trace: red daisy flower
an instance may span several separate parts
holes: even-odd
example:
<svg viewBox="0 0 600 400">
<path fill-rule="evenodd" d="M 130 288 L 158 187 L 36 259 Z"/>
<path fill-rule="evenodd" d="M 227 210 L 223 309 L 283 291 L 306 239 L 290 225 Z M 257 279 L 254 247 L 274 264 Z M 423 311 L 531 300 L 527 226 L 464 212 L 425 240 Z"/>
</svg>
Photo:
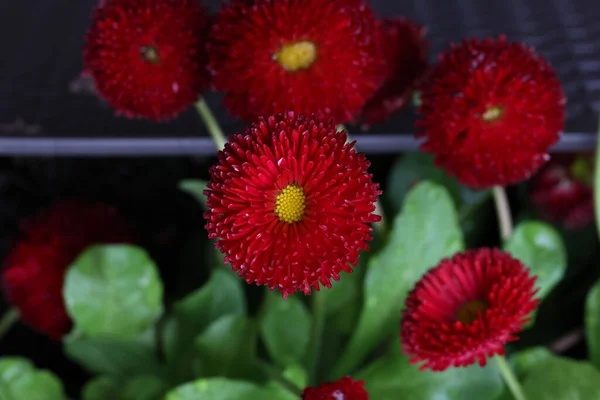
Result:
<svg viewBox="0 0 600 400">
<path fill-rule="evenodd" d="M 419 368 L 441 371 L 451 367 L 469 366 L 477 361 L 483 367 L 486 363 L 486 356 L 491 357 L 495 354 L 504 354 L 504 344 L 518 339 L 515 334 L 521 331 L 531 312 L 535 310 L 538 300 L 533 298 L 536 292 L 534 288 L 535 280 L 521 262 L 498 250 L 485 248 L 463 252 L 442 261 L 419 281 L 408 297 L 401 325 L 401 338 L 404 352 L 411 357 L 411 363 L 426 362 Z"/>
<path fill-rule="evenodd" d="M 208 84 L 207 59 L 204 47 L 208 26 L 208 20 L 198 0 L 108 0 L 95 10 L 92 23 L 87 34 L 87 43 L 84 49 L 84 58 L 86 69 L 93 76 L 98 93 L 120 114 L 130 117 L 140 117 L 158 121 L 174 117 L 196 101 Z"/>
<path fill-rule="evenodd" d="M 225 256 L 225 260 L 248 282 L 280 289 L 284 297 L 299 290 L 309 295 L 312 288 L 319 290 L 319 283 L 329 288 L 332 278 L 337 281 L 341 271 L 352 272 L 351 266 L 356 266 L 360 250 L 367 250 L 372 229 L 367 223 L 378 222 L 381 218 L 373 213 L 377 196 L 381 193 L 367 170 L 370 164 L 364 155 L 354 150 L 354 142 L 346 144 L 347 137 L 345 131 L 336 132 L 336 126 L 289 112 L 259 120 L 242 134 L 235 134 L 218 154 L 218 164 L 210 169 L 211 178 L 206 190 L 208 210 L 206 214 L 209 237 L 218 239 L 216 246 Z"/>
<path fill-rule="evenodd" d="M 568 229 L 575 230 L 583 228 L 594 221 L 593 180 L 593 155 L 557 155 L 532 179 L 529 189 L 532 202 L 543 219 L 559 223 Z"/>
<path fill-rule="evenodd" d="M 381 46 L 381 35 L 376 19 L 367 4 L 360 0 L 241 0 L 224 5 L 212 28 L 208 44 L 210 63 L 214 86 L 226 93 L 224 101 L 233 116 L 249 120 L 290 110 L 306 115 L 314 114 L 323 119 L 333 118 L 337 124 L 352 120 L 360 112 L 366 101 L 378 88 L 384 76 L 384 65 Z"/>
<path fill-rule="evenodd" d="M 365 123 L 362 127 L 367 128 L 368 126 L 385 122 L 389 116 L 404 107 L 410 99 L 415 87 L 426 72 L 427 66 L 427 60 L 428 42 L 423 39 L 427 29 L 410 20 L 403 18 L 391 18 L 382 20 L 384 51 L 386 66 L 386 79 L 376 93 L 366 104 L 362 112 L 362 119 Z"/>
<path fill-rule="evenodd" d="M 22 321 L 38 331 L 58 340 L 71 329 L 71 321 L 66 311 L 62 295 L 64 276 L 68 267 L 85 248 L 95 243 L 124 243 L 133 242 L 136 237 L 130 227 L 112 207 L 100 204 L 88 204 L 75 201 L 63 201 L 54 204 L 34 217 L 23 222 L 22 226 L 23 234 L 6 260 L 2 275 L 4 289 L 9 302 L 19 310 Z"/>
<path fill-rule="evenodd" d="M 460 45 L 454 45 L 446 52 L 440 56 L 438 65 L 434 67 L 421 93 L 421 106 L 418 111 L 423 117 L 415 125 L 425 139 L 421 149 L 436 155 L 436 163 L 455 176 L 464 184 L 476 188 L 513 184 L 529 177 L 548 160 L 547 150 L 556 142 L 564 125 L 565 113 L 564 107 L 565 99 L 555 72 L 550 65 L 522 43 L 510 43 L 502 36 L 497 40 L 466 40 Z"/>
<path fill-rule="evenodd" d="M 345 377 L 335 382 L 329 383 L 324 383 L 315 388 L 305 388 L 305 389 L 302 395 L 302 400 L 368 400 L 369 396 L 367 392 L 364 388 L 364 381 L 355 381 L 349 377 Z"/>
</svg>

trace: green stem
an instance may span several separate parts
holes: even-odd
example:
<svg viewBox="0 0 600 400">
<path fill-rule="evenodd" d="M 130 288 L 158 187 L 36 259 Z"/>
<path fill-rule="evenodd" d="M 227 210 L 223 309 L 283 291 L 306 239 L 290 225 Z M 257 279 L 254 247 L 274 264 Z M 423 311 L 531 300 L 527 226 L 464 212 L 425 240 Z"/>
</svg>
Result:
<svg viewBox="0 0 600 400">
<path fill-rule="evenodd" d="M 499 370 L 503 378 L 510 390 L 516 400 L 527 400 L 521 386 L 509 365 L 508 364 L 504 356 L 496 356 L 495 359 Z"/>
<path fill-rule="evenodd" d="M 510 206 L 508 200 L 505 189 L 500 186 L 493 186 L 493 194 L 495 202 L 500 230 L 500 235 L 503 242 L 507 240 L 512 234 L 513 227 L 512 226 L 512 219 L 510 210 Z"/>
<path fill-rule="evenodd" d="M 286 378 L 285 377 L 278 368 L 265 361 L 260 360 L 259 362 L 264 371 L 266 372 L 270 380 L 275 381 L 281 384 L 281 385 L 295 396 L 299 397 L 302 393 L 302 389 Z"/>
<path fill-rule="evenodd" d="M 5 313 L 0 320 L 0 340 L 4 336 L 19 319 L 20 318 L 19 311 L 15 308 L 9 308 Z"/>
<path fill-rule="evenodd" d="M 599 237 L 600 235 L 600 137 L 597 140 L 597 145 L 595 157 L 594 178 L 594 203 L 596 223 L 596 228 L 597 226 Z M 600 123 L 599 121 L 598 134 L 600 136 Z"/>
<path fill-rule="evenodd" d="M 227 140 L 218 122 L 203 97 L 201 97 L 195 105 L 196 108 L 215 144 L 218 150 L 222 150 L 224 147 Z"/>
<path fill-rule="evenodd" d="M 326 306 L 324 293 L 320 292 L 316 292 L 311 295 L 313 317 L 311 334 L 309 344 L 307 365 L 309 373 L 309 377 L 311 385 L 317 385 L 317 374 L 322 344 L 322 339 L 326 316 Z"/>
<path fill-rule="evenodd" d="M 375 214 L 380 215 L 382 220 L 373 224 L 373 228 L 383 237 L 385 234 L 387 227 L 385 215 L 380 201 L 377 199 L 375 206 Z M 347 143 L 352 141 L 350 134 L 343 124 L 340 124 L 336 126 L 338 131 L 342 130 L 346 131 L 347 137 Z M 356 146 L 357 150 L 359 148 Z"/>
</svg>

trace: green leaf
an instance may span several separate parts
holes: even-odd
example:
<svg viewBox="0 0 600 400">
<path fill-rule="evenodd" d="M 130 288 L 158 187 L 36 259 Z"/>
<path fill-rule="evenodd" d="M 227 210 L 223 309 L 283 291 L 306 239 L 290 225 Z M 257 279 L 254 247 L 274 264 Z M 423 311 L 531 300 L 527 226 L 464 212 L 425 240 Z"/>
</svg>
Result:
<svg viewBox="0 0 600 400">
<path fill-rule="evenodd" d="M 581 362 L 559 357 L 553 357 L 541 363 L 540 363 L 530 370 L 523 383 L 523 390 L 528 399 L 541 400 L 600 400 L 600 372 L 590 364 L 586 362 Z"/>
<path fill-rule="evenodd" d="M 212 323 L 224 315 L 243 316 L 247 314 L 247 309 L 242 282 L 233 272 L 218 269 L 213 271 L 210 279 L 203 287 L 189 295 L 174 305 L 172 318 L 168 319 L 163 329 L 163 344 L 166 357 L 169 363 L 169 372 L 173 381 L 182 382 L 193 378 L 193 373 L 192 365 L 197 352 L 192 351 L 195 338 L 199 335 Z"/>
<path fill-rule="evenodd" d="M 168 390 L 167 384 L 159 378 L 151 376 L 139 376 L 122 383 L 118 379 L 106 376 L 102 376 L 89 381 L 84 387 L 82 393 L 82 400 L 162 400 L 165 394 Z"/>
<path fill-rule="evenodd" d="M 181 386 L 168 393 L 165 400 L 264 400 L 287 400 L 294 399 L 287 392 L 275 385 L 270 385 L 262 387 L 249 382 L 224 379 L 222 378 L 211 378 L 209 379 L 201 379 Z"/>
<path fill-rule="evenodd" d="M 108 399 L 119 400 L 121 389 L 119 382 L 115 379 L 107 376 L 101 376 L 87 382 L 82 391 L 82 400 L 104 400 Z"/>
<path fill-rule="evenodd" d="M 5 400 L 66 400 L 67 398 L 64 392 L 63 385 L 55 375 L 48 371 L 36 369 L 30 361 L 23 358 L 13 357 L 2 357 L 0 360 L 0 399 Z"/>
<path fill-rule="evenodd" d="M 422 182 L 413 188 L 406 199 L 402 213 L 395 220 L 388 242 L 379 253 L 371 258 L 365 280 L 365 300 L 358 325 L 346 350 L 332 373 L 332 378 L 336 379 L 349 372 L 357 366 L 366 354 L 384 338 L 397 330 L 405 300 L 409 292 L 426 271 L 436 266 L 441 259 L 448 257 L 464 249 L 463 240 L 452 201 L 445 188 L 430 182 Z"/>
<path fill-rule="evenodd" d="M 139 376 L 128 381 L 123 388 L 119 400 L 162 400 L 165 394 L 169 389 L 167 384 L 159 378 L 152 376 Z"/>
<path fill-rule="evenodd" d="M 308 385 L 308 375 L 306 371 L 303 366 L 297 365 L 289 365 L 283 372 L 283 376 L 289 381 L 293 383 L 298 387 L 303 388 Z"/>
<path fill-rule="evenodd" d="M 422 181 L 429 181 L 445 187 L 457 207 L 461 204 L 461 189 L 456 179 L 447 175 L 445 171 L 439 168 L 434 165 L 434 158 L 432 155 L 418 152 L 414 152 L 403 155 L 397 159 L 392 168 L 388 181 L 388 188 L 384 193 L 384 198 L 392 210 L 392 215 L 396 215 L 401 209 L 402 202 L 414 186 Z"/>
<path fill-rule="evenodd" d="M 162 312 L 162 303 L 163 287 L 155 264 L 144 250 L 138 247 L 127 245 L 97 245 L 89 248 L 70 266 L 65 278 L 64 295 L 67 309 L 74 322 L 77 329 L 90 337 L 101 335 L 108 335 L 116 337 L 131 337 L 140 334 L 153 324 Z"/>
<path fill-rule="evenodd" d="M 530 370 L 545 362 L 553 356 L 551 352 L 546 347 L 532 347 L 517 353 L 510 358 L 510 361 L 514 368 L 519 378 L 525 377 Z"/>
<path fill-rule="evenodd" d="M 369 366 L 363 371 L 355 375 L 355 379 L 365 380 L 365 387 L 369 394 L 370 398 L 380 400 L 396 400 L 400 399 L 421 400 L 463 400 L 467 399 L 492 400 L 496 398 L 503 392 L 503 382 L 495 366 L 491 363 L 484 368 L 475 365 L 465 368 L 451 368 L 443 372 L 420 371 L 418 366 L 410 364 L 408 358 L 400 352 L 399 340 L 396 340 L 389 353 Z"/>
<path fill-rule="evenodd" d="M 537 276 L 536 287 L 539 291 L 537 295 L 540 299 L 545 298 L 564 276 L 567 264 L 566 250 L 559 233 L 551 226 L 538 221 L 526 221 L 518 225 L 511 236 L 504 245 L 504 250 L 510 253 L 528 267 L 533 275 Z M 532 321 L 527 325 L 532 325 Z"/>
<path fill-rule="evenodd" d="M 590 361 L 600 369 L 600 280 L 591 289 L 587 296 L 585 308 L 585 318 L 586 336 Z"/>
<path fill-rule="evenodd" d="M 203 193 L 207 188 L 207 181 L 201 180 L 191 179 L 187 179 L 179 182 L 178 187 L 180 190 L 189 194 L 196 199 L 201 207 L 206 210 L 207 198 Z"/>
<path fill-rule="evenodd" d="M 257 371 L 253 366 L 255 359 L 257 334 L 255 325 L 249 318 L 232 315 L 226 315 L 214 322 L 197 338 L 195 343 L 200 355 L 201 368 L 198 375 L 203 377 L 220 376 L 231 378 L 245 378 Z"/>
<path fill-rule="evenodd" d="M 283 367 L 293 364 L 300 364 L 306 355 L 309 341 L 311 325 L 311 317 L 309 312 L 301 301 L 295 297 L 290 297 L 283 299 L 280 294 L 273 292 L 268 292 L 265 298 L 264 312 L 260 322 L 260 330 L 263 341 L 272 359 L 279 365 Z"/>
<path fill-rule="evenodd" d="M 134 376 L 142 374 L 158 375 L 162 374 L 162 368 L 152 347 L 131 339 L 109 338 L 89 338 L 78 336 L 68 336 L 63 343 L 65 353 L 68 357 L 81 365 L 91 372 L 97 374 L 107 374 L 121 378 Z"/>
</svg>

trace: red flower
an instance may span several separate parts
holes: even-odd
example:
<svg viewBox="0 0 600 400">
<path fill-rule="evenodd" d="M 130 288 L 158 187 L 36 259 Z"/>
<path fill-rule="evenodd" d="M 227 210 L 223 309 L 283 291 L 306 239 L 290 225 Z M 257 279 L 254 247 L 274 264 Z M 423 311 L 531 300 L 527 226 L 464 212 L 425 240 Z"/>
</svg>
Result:
<svg viewBox="0 0 600 400">
<path fill-rule="evenodd" d="M 522 43 L 510 43 L 502 36 L 497 40 L 466 40 L 460 45 L 454 45 L 440 57 L 421 93 L 422 106 L 418 109 L 423 118 L 415 125 L 425 139 L 421 150 L 435 154 L 437 163 L 464 184 L 476 188 L 513 184 L 529 177 L 548 160 L 547 150 L 556 142 L 564 125 L 565 112 L 564 107 L 565 99 L 555 72 L 550 65 Z"/>
<path fill-rule="evenodd" d="M 58 340 L 71 329 L 71 321 L 66 312 L 62 294 L 64 277 L 66 270 L 82 251 L 90 245 L 98 243 L 125 243 L 135 241 L 135 234 L 114 208 L 100 204 L 89 204 L 72 201 L 63 201 L 54 204 L 34 217 L 23 222 L 22 227 L 23 234 L 6 260 L 2 275 L 5 293 L 10 303 L 18 309 L 23 322 L 54 339 Z"/>
<path fill-rule="evenodd" d="M 485 248 L 465 252 L 444 260 L 421 279 L 408 297 L 401 325 L 401 338 L 404 352 L 411 357 L 411 363 L 426 362 L 419 368 L 441 371 L 451 367 L 467 366 L 478 361 L 481 366 L 486 365 L 486 356 L 491 357 L 495 354 L 504 354 L 504 344 L 517 339 L 515 335 L 529 319 L 529 314 L 536 309 L 538 301 L 532 297 L 538 292 L 534 288 L 536 278 L 531 276 L 521 262 L 498 250 Z"/>
<path fill-rule="evenodd" d="M 382 20 L 382 26 L 384 41 L 384 53 L 386 64 L 386 74 L 387 78 L 376 93 L 366 104 L 361 114 L 366 126 L 385 122 L 389 116 L 404 107 L 410 99 L 416 85 L 425 73 L 427 68 L 427 60 L 428 42 L 424 40 L 426 29 L 414 22 L 403 18 L 391 18 Z"/>
<path fill-rule="evenodd" d="M 280 289 L 284 297 L 299 290 L 309 295 L 312 288 L 319 290 L 319 283 L 329 288 L 332 278 L 337 281 L 341 271 L 352 272 L 351 266 L 356 266 L 360 250 L 367 250 L 372 230 L 368 223 L 379 221 L 380 217 L 372 214 L 379 191 L 367 169 L 370 164 L 364 155 L 354 150 L 354 143 L 346 144 L 346 132 L 337 132 L 334 123 L 326 123 L 289 112 L 259 120 L 242 134 L 235 134 L 218 154 L 218 164 L 210 169 L 211 178 L 206 191 L 208 208 L 206 228 L 211 239 L 218 238 L 217 246 L 235 271 L 248 282 Z"/>
<path fill-rule="evenodd" d="M 237 1 L 224 5 L 213 26 L 208 44 L 211 71 L 216 89 L 226 92 L 224 101 L 233 116 L 249 120 L 290 110 L 307 115 L 313 114 L 322 119 L 333 118 L 336 123 L 342 123 L 352 120 L 361 110 L 367 99 L 373 95 L 383 79 L 384 71 L 381 48 L 381 37 L 377 22 L 369 6 L 361 0 L 255 0 L 251 1 Z"/>
<path fill-rule="evenodd" d="M 594 221 L 593 181 L 593 159 L 591 155 L 559 155 L 554 157 L 532 180 L 529 187 L 532 202 L 541 216 L 547 221 L 559 223 L 568 229 L 577 230 L 585 227 Z"/>
<path fill-rule="evenodd" d="M 159 121 L 174 117 L 195 102 L 208 84 L 208 74 L 205 68 L 207 61 L 204 47 L 208 26 L 208 20 L 198 0 L 107 0 L 94 12 L 92 24 L 87 33 L 87 43 L 84 49 L 84 59 L 87 71 L 93 76 L 98 93 L 120 114 L 130 117 L 141 117 Z"/>
<path fill-rule="evenodd" d="M 316 388 L 305 388 L 305 389 L 302 395 L 302 400 L 368 400 L 369 396 L 367 392 L 364 388 L 364 381 L 355 381 L 349 377 L 345 377 L 335 382 L 322 384 Z"/>
</svg>

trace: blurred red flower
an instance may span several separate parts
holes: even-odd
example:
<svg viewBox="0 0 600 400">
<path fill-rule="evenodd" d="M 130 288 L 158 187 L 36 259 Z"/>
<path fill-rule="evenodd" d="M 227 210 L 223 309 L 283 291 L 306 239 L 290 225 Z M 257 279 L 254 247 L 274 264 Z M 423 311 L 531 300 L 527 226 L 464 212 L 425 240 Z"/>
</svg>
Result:
<svg viewBox="0 0 600 400">
<path fill-rule="evenodd" d="M 71 321 L 66 311 L 62 295 L 64 276 L 68 267 L 87 246 L 95 244 L 128 243 L 135 242 L 137 237 L 133 230 L 114 208 L 101 204 L 89 204 L 73 200 L 59 201 L 22 223 L 22 235 L 17 241 L 13 249 L 6 259 L 2 275 L 4 290 L 9 302 L 18 309 L 22 321 L 36 330 L 54 339 L 58 340 L 71 329 Z"/>
<path fill-rule="evenodd" d="M 209 27 L 208 19 L 198 0 L 106 0 L 94 11 L 92 23 L 86 35 L 87 42 L 83 52 L 86 71 L 92 75 L 98 93 L 120 114 L 131 118 L 138 117 L 159 121 L 173 118 L 196 101 L 208 84 L 207 59 L 205 49 L 205 40 Z"/>
<path fill-rule="evenodd" d="M 557 141 L 564 126 L 565 112 L 565 98 L 555 72 L 549 64 L 523 43 L 510 43 L 502 35 L 499 39 L 465 40 L 462 44 L 454 45 L 439 57 L 439 62 L 433 69 L 422 89 L 419 111 L 421 118 L 415 125 L 424 139 L 422 150 L 435 155 L 436 164 L 457 177 L 460 182 L 473 188 L 486 188 L 496 185 L 506 186 L 528 178 L 549 159 L 547 149 Z"/>
<path fill-rule="evenodd" d="M 336 400 L 340 399 L 347 400 L 368 400 L 369 396 L 367 392 L 364 388 L 364 381 L 355 381 L 349 377 L 345 377 L 335 382 L 329 383 L 324 383 L 315 388 L 306 388 L 302 395 L 302 400 Z"/>
<path fill-rule="evenodd" d="M 318 118 L 326 119 L 333 118 L 336 123 L 344 123 L 355 119 L 368 99 L 374 94 L 384 77 L 385 69 L 382 51 L 382 40 L 378 22 L 367 3 L 360 0 L 267 0 L 239 1 L 224 5 L 212 27 L 208 45 L 214 87 L 226 93 L 224 102 L 232 115 L 250 121 L 260 117 L 293 110 L 304 115 L 316 114 Z"/>
</svg>

